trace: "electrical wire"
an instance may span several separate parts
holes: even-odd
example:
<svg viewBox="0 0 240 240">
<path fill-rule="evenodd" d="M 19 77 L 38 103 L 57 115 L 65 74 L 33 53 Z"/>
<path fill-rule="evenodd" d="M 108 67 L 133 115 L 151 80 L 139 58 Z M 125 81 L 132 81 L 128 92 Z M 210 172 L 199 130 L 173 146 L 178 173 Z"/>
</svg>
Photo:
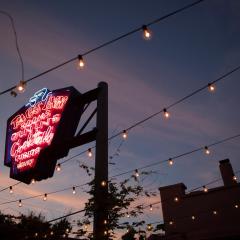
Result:
<svg viewBox="0 0 240 240">
<path fill-rule="evenodd" d="M 134 29 L 113 39 L 108 41 L 81 54 L 81 56 L 85 56 L 97 51 L 120 40 L 129 36 L 139 31 L 142 31 L 142 26 Z M 186 10 L 195 6 L 206 0 L 199 0 L 192 3 L 178 9 L 165 15 L 150 22 L 146 24 L 145 25 L 145 26 L 149 26 L 160 22 L 168 18 Z M 44 75 L 61 67 L 66 65 L 67 64 L 72 62 L 78 60 L 79 54 L 78 55 L 55 66 L 45 71 L 26 80 L 25 79 L 25 83 L 27 83 Z M 6 93 L 15 89 L 16 87 L 17 86 L 13 86 L 8 89 L 5 90 L 1 92 L 0 91 L 0 95 L 2 95 Z"/>
</svg>

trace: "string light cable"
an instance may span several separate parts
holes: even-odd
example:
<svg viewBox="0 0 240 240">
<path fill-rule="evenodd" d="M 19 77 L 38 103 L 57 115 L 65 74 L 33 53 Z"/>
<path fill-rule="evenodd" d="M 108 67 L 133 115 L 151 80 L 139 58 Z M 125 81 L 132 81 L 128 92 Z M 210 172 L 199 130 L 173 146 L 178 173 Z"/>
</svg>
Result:
<svg viewBox="0 0 240 240">
<path fill-rule="evenodd" d="M 133 34 L 140 31 L 143 31 L 145 27 L 149 27 L 150 26 L 158 23 L 175 15 L 193 7 L 207 0 L 199 0 L 184 6 L 180 8 L 154 20 L 146 24 L 136 28 L 111 40 L 108 41 L 87 51 L 82 54 L 76 56 L 49 69 L 24 81 L 26 83 L 28 83 L 46 74 L 64 66 L 72 62 L 80 59 L 83 60 L 83 56 L 84 57 L 103 48 L 116 42 Z M 11 87 L 1 92 L 0 91 L 0 95 L 2 95 L 15 89 L 18 85 Z"/>
<path fill-rule="evenodd" d="M 14 20 L 12 16 L 8 12 L 1 10 L 0 9 L 0 14 L 7 16 L 9 18 L 13 32 L 14 36 L 15 45 L 17 52 L 21 68 L 21 79 L 23 82 L 24 78 L 24 65 L 22 56 L 19 45 L 18 41 L 18 37 L 16 29 Z M 13 89 L 18 86 L 16 86 L 10 90 L 9 91 L 13 90 Z"/>
</svg>

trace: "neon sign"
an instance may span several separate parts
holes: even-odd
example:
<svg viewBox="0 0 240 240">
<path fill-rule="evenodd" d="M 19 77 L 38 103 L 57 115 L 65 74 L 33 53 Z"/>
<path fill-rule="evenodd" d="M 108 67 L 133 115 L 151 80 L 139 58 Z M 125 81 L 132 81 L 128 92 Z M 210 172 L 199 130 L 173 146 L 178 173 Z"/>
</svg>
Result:
<svg viewBox="0 0 240 240">
<path fill-rule="evenodd" d="M 28 103 L 12 116 L 8 119 L 5 152 L 5 164 L 11 168 L 10 173 L 10 177 L 22 181 L 26 183 L 30 183 L 32 179 L 41 180 L 52 176 L 53 174 L 57 159 L 64 156 L 68 153 L 69 149 L 61 149 L 56 152 L 56 148 L 50 146 L 55 146 L 59 143 L 74 135 L 77 126 L 76 123 L 79 119 L 78 114 L 75 114 L 76 98 L 80 93 L 72 87 L 53 91 L 52 92 L 45 88 L 35 93 L 33 97 L 31 97 Z"/>
</svg>

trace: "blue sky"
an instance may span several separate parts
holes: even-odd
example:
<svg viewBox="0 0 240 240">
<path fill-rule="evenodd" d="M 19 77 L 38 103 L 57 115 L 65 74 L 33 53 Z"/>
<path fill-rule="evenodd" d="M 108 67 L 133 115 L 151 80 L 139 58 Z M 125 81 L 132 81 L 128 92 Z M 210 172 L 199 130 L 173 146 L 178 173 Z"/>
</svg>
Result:
<svg viewBox="0 0 240 240">
<path fill-rule="evenodd" d="M 84 70 L 77 69 L 77 63 L 72 63 L 39 78 L 29 84 L 25 93 L 14 98 L 7 94 L 0 96 L 0 155 L 2 160 L 0 170 L 0 186 L 5 187 L 16 182 L 8 177 L 9 169 L 3 165 L 6 123 L 7 119 L 26 102 L 38 90 L 44 87 L 51 89 L 73 86 L 81 92 L 95 88 L 100 81 L 106 81 L 109 85 L 109 135 L 125 128 L 166 106 L 192 91 L 213 80 L 240 64 L 239 38 L 240 2 L 232 0 L 207 0 L 197 6 L 151 27 L 153 34 L 151 41 L 143 41 L 140 32 L 85 57 L 86 66 Z M 0 9 L 8 11 L 14 17 L 19 38 L 19 42 L 25 65 L 25 75 L 26 79 L 115 37 L 191 2 L 187 0 L 155 1 L 48 1 L 8 1 L 0 0 Z M 109 175 L 135 168 L 158 160 L 162 160 L 200 146 L 208 144 L 240 132 L 239 93 L 240 84 L 238 80 L 240 73 L 237 72 L 218 84 L 214 94 L 204 91 L 172 109 L 170 119 L 166 121 L 160 115 L 132 130 L 127 141 L 123 145 L 119 156 L 113 159 L 117 164 L 109 168 Z M 188 188 L 200 185 L 219 177 L 218 161 L 229 157 L 235 170 L 240 170 L 239 155 L 239 138 L 213 148 L 211 154 L 207 156 L 200 152 L 177 160 L 172 169 L 165 165 L 160 165 L 154 168 L 158 173 L 149 178 L 144 184 L 150 184 L 157 191 L 158 187 L 183 181 Z M 56 173 L 53 178 L 30 186 L 22 184 L 16 187 L 14 195 L 10 196 L 8 191 L 0 193 L 1 201 L 17 199 L 83 183 L 88 179 L 84 172 L 78 167 L 78 160 L 93 164 L 93 161 L 83 155 L 68 162 L 61 173 Z M 68 211 L 81 209 L 88 196 L 80 191 L 73 197 L 71 191 L 50 196 L 47 202 L 37 199 L 26 201 L 20 210 L 16 203 L 0 206 L 1 211 L 13 213 L 17 211 L 26 212 L 30 210 L 43 211 L 49 219 L 60 216 Z M 14 45 L 14 40 L 8 19 L 0 14 L 0 72 L 0 91 L 15 85 L 20 79 L 20 67 Z M 160 206 L 155 212 L 146 214 L 145 219 L 151 222 L 161 219 L 161 211 Z M 117 138 L 110 144 L 109 155 L 113 154 L 121 140 Z M 70 152 L 69 157 L 89 147 L 83 146 Z M 159 196 L 151 200 L 139 199 L 139 201 L 158 201 Z"/>
</svg>

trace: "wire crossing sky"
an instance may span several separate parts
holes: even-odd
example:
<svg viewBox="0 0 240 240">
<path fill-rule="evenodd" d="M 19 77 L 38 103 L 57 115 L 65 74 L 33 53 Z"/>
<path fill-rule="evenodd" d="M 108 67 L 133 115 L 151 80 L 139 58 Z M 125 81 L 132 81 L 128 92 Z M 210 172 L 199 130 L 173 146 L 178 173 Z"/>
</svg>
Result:
<svg viewBox="0 0 240 240">
<path fill-rule="evenodd" d="M 0 106 L 0 152 L 3 161 L 6 127 L 6 120 L 17 110 L 38 90 L 44 87 L 52 90 L 72 85 L 82 93 L 95 88 L 100 81 L 107 81 L 109 88 L 109 137 L 114 136 L 113 131 L 119 135 L 112 140 L 109 149 L 109 155 L 117 149 L 122 139 L 122 131 L 134 126 L 133 131 L 127 131 L 128 137 L 119 150 L 119 154 L 112 159 L 115 164 L 110 166 L 109 174 L 113 176 L 157 162 L 161 159 L 165 159 L 167 163 L 154 166 L 159 174 L 157 180 L 152 187 L 157 189 L 161 186 L 182 182 L 190 189 L 219 177 L 218 160 L 229 158 L 235 170 L 240 169 L 239 160 L 239 142 L 237 138 L 218 145 L 213 148 L 208 145 L 211 154 L 207 155 L 203 154 L 204 149 L 198 152 L 184 156 L 181 161 L 177 161 L 170 167 L 168 163 L 169 158 L 210 143 L 215 143 L 227 136 L 235 136 L 239 131 L 240 114 L 237 110 L 239 106 L 239 78 L 238 66 L 240 62 L 239 35 L 240 5 L 237 1 L 216 0 L 203 2 L 170 17 L 165 21 L 148 26 L 152 34 L 151 40 L 145 41 L 142 37 L 142 26 L 185 6 L 191 5 L 194 1 L 128 1 L 114 2 L 106 0 L 102 2 L 95 1 L 81 2 L 57 1 L 25 2 L 1 0 L 1 8 L 13 16 L 18 36 L 18 41 L 24 61 L 25 81 L 44 72 L 50 67 L 59 65 L 67 59 L 75 58 L 71 63 L 41 76 L 40 80 L 27 85 L 26 91 L 14 98 L 8 94 L 2 94 Z M 25 213 L 30 209 L 44 213 L 49 221 L 65 215 L 71 208 L 73 212 L 83 208 L 88 196 L 83 191 L 77 190 L 75 195 L 71 194 L 73 186 L 88 182 L 88 178 L 78 166 L 80 161 L 94 166 L 94 161 L 88 158 L 85 150 L 92 146 L 88 145 L 71 151 L 70 158 L 62 159 L 61 163 L 82 152 L 66 164 L 60 173 L 56 173 L 52 179 L 28 186 L 21 184 L 13 188 L 14 192 L 10 196 L 9 191 L 3 189 L 18 183 L 10 179 L 8 170 L 2 163 L 0 170 L 1 202 L 16 201 L 32 196 L 41 196 L 69 186 L 69 190 L 50 195 L 47 202 L 32 198 L 25 202 L 20 210 L 15 202 L 0 209 L 4 212 L 14 214 L 18 211 Z M 2 92 L 10 86 L 15 86 L 20 80 L 18 57 L 10 24 L 6 16 L 1 15 L 0 28 L 1 35 L 0 54 L 0 64 L 1 68 L 0 88 Z M 87 56 L 82 54 L 111 40 L 138 27 L 139 31 Z M 161 220 L 161 210 L 151 213 L 151 223 Z M 78 56 L 81 52 L 86 66 L 82 69 L 77 68 Z M 214 81 L 235 69 L 235 72 L 222 81 Z M 208 91 L 208 83 L 214 83 L 214 94 Z M 149 121 L 143 121 L 157 111 L 162 111 Z M 169 119 L 164 119 L 164 107 L 170 115 Z M 152 203 L 159 201 L 159 196 L 151 200 Z M 193 92 L 205 86 L 204 90 L 195 93 Z M 154 181 L 154 176 L 147 181 Z M 188 97 L 193 93 L 194 97 Z"/>
</svg>

